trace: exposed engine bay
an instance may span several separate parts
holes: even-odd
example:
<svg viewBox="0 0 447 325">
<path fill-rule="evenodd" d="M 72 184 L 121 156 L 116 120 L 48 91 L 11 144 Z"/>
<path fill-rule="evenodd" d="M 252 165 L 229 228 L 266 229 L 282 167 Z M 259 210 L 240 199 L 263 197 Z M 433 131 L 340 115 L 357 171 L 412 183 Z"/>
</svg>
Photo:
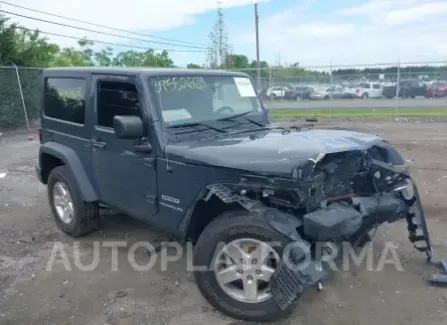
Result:
<svg viewBox="0 0 447 325">
<path fill-rule="evenodd" d="M 433 255 L 424 216 L 416 186 L 411 179 L 402 157 L 393 147 L 386 142 L 381 143 L 366 150 L 356 150 L 318 155 L 307 160 L 291 171 L 291 180 L 249 175 L 237 184 L 218 184 L 211 186 L 209 195 L 215 194 L 227 203 L 237 202 L 248 210 L 259 212 L 269 219 L 273 228 L 287 236 L 293 241 L 301 241 L 310 245 L 319 241 L 335 242 L 346 241 L 355 241 L 372 229 L 384 223 L 405 219 L 408 225 L 409 238 L 418 250 L 426 253 L 429 261 Z M 292 271 L 283 265 L 279 265 L 272 278 L 272 293 L 279 306 L 284 309 L 308 288 L 314 286 L 325 278 L 327 274 L 322 268 L 318 267 L 319 261 L 313 260 L 311 265 L 297 271 Z M 302 252 L 291 250 L 291 258 L 298 266 L 303 257 Z"/>
<path fill-rule="evenodd" d="M 414 187 L 405 165 L 400 155 L 384 142 L 381 146 L 377 146 L 365 151 L 359 150 L 321 155 L 315 160 L 310 159 L 305 163 L 292 171 L 292 176 L 296 181 L 247 177 L 231 187 L 231 191 L 255 202 L 260 202 L 263 206 L 277 209 L 283 212 L 296 217 L 301 226 L 296 229 L 301 237 L 308 240 L 322 240 L 347 239 L 360 231 L 365 231 L 379 224 L 406 218 L 415 195 Z"/>
</svg>

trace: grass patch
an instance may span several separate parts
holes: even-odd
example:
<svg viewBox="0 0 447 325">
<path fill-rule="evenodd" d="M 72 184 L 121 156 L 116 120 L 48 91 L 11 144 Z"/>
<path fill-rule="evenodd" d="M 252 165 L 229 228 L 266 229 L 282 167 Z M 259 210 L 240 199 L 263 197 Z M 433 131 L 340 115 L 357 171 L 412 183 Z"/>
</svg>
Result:
<svg viewBox="0 0 447 325">
<path fill-rule="evenodd" d="M 446 107 L 430 107 L 426 108 L 422 107 L 402 108 L 344 108 L 331 108 L 309 109 L 273 109 L 269 110 L 270 117 L 281 119 L 300 117 L 379 117 L 392 117 L 396 116 L 401 117 L 447 117 L 447 104 Z"/>
</svg>

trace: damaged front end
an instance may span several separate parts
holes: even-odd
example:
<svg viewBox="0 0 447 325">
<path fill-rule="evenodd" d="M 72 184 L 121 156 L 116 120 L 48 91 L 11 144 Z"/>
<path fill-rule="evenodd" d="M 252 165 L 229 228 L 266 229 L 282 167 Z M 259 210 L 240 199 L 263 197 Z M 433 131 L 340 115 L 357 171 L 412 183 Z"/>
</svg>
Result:
<svg viewBox="0 0 447 325">
<path fill-rule="evenodd" d="M 410 240 L 420 252 L 425 252 L 429 261 L 432 257 L 432 250 L 424 214 L 417 189 L 401 157 L 389 143 L 384 142 L 365 151 L 358 151 L 330 154 L 315 163 L 306 179 L 302 179 L 300 190 L 306 192 L 306 213 L 301 216 L 302 227 L 298 231 L 304 240 L 310 243 L 317 242 L 348 241 L 356 244 L 372 229 L 386 222 L 390 223 L 404 218 L 407 222 Z M 291 272 L 290 267 L 280 266 L 272 279 L 272 293 L 279 306 L 284 309 L 308 288 L 316 285 L 327 276 L 318 261 L 312 261 L 309 269 L 308 260 L 305 268 L 299 268 L 305 255 L 295 252 L 293 256 L 300 256 L 301 259 L 289 259 L 298 271 Z M 303 175 L 302 171 L 298 170 L 294 175 Z"/>
<path fill-rule="evenodd" d="M 310 247 L 317 242 L 337 242 L 348 241 L 355 244 L 371 230 L 386 222 L 390 223 L 402 219 L 407 221 L 409 238 L 418 250 L 424 252 L 429 260 L 432 258 L 432 250 L 424 214 L 417 189 L 400 154 L 389 144 L 384 141 L 364 150 L 357 150 L 315 155 L 294 168 L 290 179 L 280 179 L 258 176 L 248 176 L 239 183 L 228 188 L 232 194 L 231 199 L 251 211 L 256 211 L 268 219 L 272 227 L 286 236 L 293 242 L 300 242 Z M 315 257 L 304 262 L 306 253 L 302 249 L 304 245 L 298 245 L 291 248 L 286 259 L 279 264 L 271 280 L 271 291 L 273 297 L 281 309 L 285 309 L 307 289 L 318 285 L 328 275 Z M 221 196 L 225 190 L 210 187 L 210 192 Z"/>
<path fill-rule="evenodd" d="M 417 189 L 402 159 L 395 149 L 386 143 L 379 145 L 362 152 L 352 152 L 329 155 L 316 166 L 306 182 L 311 185 L 306 214 L 302 216 L 303 226 L 302 232 L 305 238 L 316 241 L 339 239 L 344 240 L 351 240 L 386 222 L 390 223 L 402 219 L 406 219 L 408 224 L 409 238 L 415 245 L 417 249 L 426 253 L 428 258 L 431 259 L 431 247 L 426 226 L 425 219 Z"/>
</svg>

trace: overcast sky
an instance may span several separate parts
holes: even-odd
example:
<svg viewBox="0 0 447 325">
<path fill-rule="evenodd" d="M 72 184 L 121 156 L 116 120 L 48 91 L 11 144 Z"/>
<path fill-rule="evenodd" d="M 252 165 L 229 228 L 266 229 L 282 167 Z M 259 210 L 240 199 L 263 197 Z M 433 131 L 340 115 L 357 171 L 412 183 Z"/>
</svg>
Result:
<svg viewBox="0 0 447 325">
<path fill-rule="evenodd" d="M 265 0 L 259 2 L 261 59 L 273 63 L 279 59 L 284 63 L 300 62 L 303 66 L 329 65 L 348 64 L 395 62 L 400 58 L 401 62 L 432 62 L 447 61 L 447 0 Z M 4 0 L 14 4 L 95 23 L 155 36 L 202 44 L 208 43 L 208 35 L 216 17 L 216 0 L 130 0 L 126 1 L 104 0 Z M 235 52 L 244 54 L 251 58 L 255 58 L 255 44 L 253 0 L 222 0 L 229 36 Z M 190 48 L 130 40 L 62 27 L 9 15 L 14 20 L 29 28 L 38 28 L 45 31 L 78 37 L 83 37 L 130 46 L 195 50 Z M 40 14 L 0 3 L 0 10 L 112 33 L 116 32 Z M 189 62 L 203 63 L 205 57 L 204 53 L 171 53 L 177 64 L 185 64 Z M 75 45 L 75 41 L 65 38 L 49 36 L 48 37 L 63 46 Z M 120 35 L 143 38 L 139 36 L 121 33 Z M 147 39 L 162 42 L 167 40 Z"/>
</svg>

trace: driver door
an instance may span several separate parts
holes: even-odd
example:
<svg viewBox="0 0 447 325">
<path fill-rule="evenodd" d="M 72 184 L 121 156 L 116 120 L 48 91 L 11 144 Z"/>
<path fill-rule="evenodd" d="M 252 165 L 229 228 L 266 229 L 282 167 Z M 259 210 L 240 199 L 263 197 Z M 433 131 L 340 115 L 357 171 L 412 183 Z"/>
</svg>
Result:
<svg viewBox="0 0 447 325">
<path fill-rule="evenodd" d="M 154 153 L 140 153 L 133 150 L 137 140 L 118 139 L 114 133 L 113 124 L 113 118 L 117 115 L 136 115 L 145 120 L 147 117 L 143 106 L 145 101 L 140 102 L 141 92 L 136 79 L 131 77 L 123 76 L 103 76 L 97 75 L 93 77 L 92 91 L 95 95 L 95 120 L 91 140 L 91 150 L 93 174 L 100 196 L 100 200 L 107 205 L 115 208 L 132 216 L 142 219 L 148 219 L 155 215 L 158 210 L 156 203 L 157 193 L 157 183 Z"/>
</svg>

